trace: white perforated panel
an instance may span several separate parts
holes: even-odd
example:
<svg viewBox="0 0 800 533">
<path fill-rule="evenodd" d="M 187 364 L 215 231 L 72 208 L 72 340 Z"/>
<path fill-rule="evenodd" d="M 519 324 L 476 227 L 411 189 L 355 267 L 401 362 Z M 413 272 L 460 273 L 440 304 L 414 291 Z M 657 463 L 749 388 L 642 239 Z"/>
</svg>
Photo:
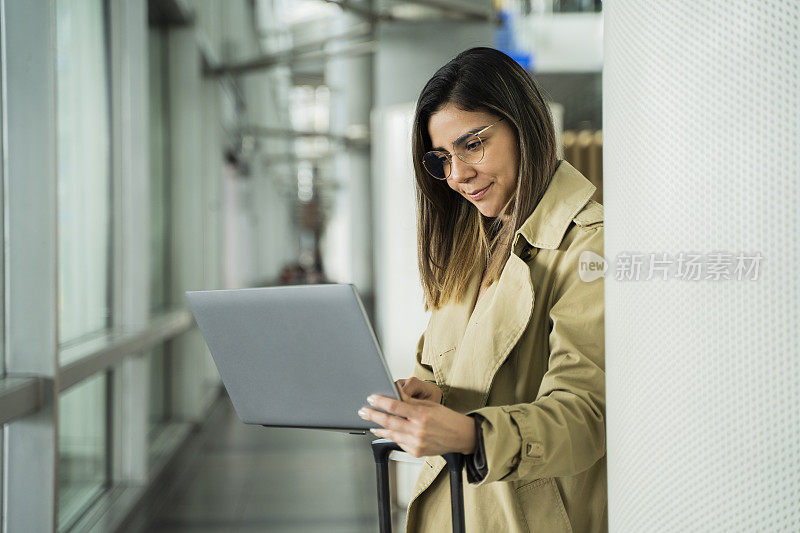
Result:
<svg viewBox="0 0 800 533">
<path fill-rule="evenodd" d="M 604 2 L 604 179 L 606 277 L 607 409 L 610 531 L 800 531 L 800 281 L 800 4 L 797 0 Z M 699 272 L 678 269 L 679 253 L 698 255 Z M 652 252 L 664 261 L 666 279 L 649 279 Z M 638 280 L 631 266 L 638 253 L 641 264 Z M 739 253 L 748 272 L 735 269 Z"/>
</svg>

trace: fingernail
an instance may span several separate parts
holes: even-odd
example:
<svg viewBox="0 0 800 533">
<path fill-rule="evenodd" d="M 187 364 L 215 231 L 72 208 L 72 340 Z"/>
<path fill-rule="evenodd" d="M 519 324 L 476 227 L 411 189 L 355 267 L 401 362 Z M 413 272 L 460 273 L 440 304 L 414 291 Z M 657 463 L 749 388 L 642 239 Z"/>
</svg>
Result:
<svg viewBox="0 0 800 533">
<path fill-rule="evenodd" d="M 376 434 L 376 430 L 374 428 L 370 428 L 370 432 L 374 434 Z"/>
<path fill-rule="evenodd" d="M 357 413 L 358 413 L 359 416 L 363 418 L 366 417 L 366 411 L 362 410 L 364 409 L 359 409 Z"/>
<path fill-rule="evenodd" d="M 371 395 L 367 397 L 367 401 L 371 404 L 373 404 L 376 400 L 375 396 L 373 395 Z"/>
</svg>

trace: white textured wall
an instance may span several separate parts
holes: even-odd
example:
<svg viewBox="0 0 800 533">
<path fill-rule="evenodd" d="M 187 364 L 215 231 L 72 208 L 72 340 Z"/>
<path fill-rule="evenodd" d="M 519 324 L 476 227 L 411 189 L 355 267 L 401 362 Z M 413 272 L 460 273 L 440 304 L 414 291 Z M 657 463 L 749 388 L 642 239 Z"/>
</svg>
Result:
<svg viewBox="0 0 800 533">
<path fill-rule="evenodd" d="M 664 531 L 797 531 L 800 527 L 800 357 L 798 347 L 800 284 L 797 278 L 800 187 L 800 4 L 795 1 L 750 1 L 702 2 L 605 2 L 604 102 L 606 257 L 610 264 L 606 285 L 607 407 L 610 530 L 615 532 Z M 649 257 L 644 255 L 641 280 L 616 280 L 622 252 L 668 253 L 674 262 L 679 252 L 693 252 L 710 261 L 714 252 L 730 252 L 734 263 L 728 267 L 731 279 L 708 279 L 712 262 L 702 263 L 701 280 L 681 279 L 673 261 L 667 280 L 647 280 Z M 742 251 L 746 259 L 761 254 L 758 274 L 736 279 L 736 255 Z"/>
</svg>

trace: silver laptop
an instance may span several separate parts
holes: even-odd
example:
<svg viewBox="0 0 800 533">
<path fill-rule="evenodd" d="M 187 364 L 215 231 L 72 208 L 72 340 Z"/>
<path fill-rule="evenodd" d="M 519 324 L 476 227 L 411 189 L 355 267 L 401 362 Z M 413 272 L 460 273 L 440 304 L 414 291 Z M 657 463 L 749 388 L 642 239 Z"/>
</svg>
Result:
<svg viewBox="0 0 800 533">
<path fill-rule="evenodd" d="M 186 297 L 239 418 L 245 423 L 269 426 L 313 428 L 365 433 L 367 429 L 380 426 L 357 416 L 357 409 L 367 404 L 366 397 L 373 393 L 398 399 L 400 395 L 390 373 L 356 288 L 351 284 L 316 284 L 227 290 L 187 291 Z"/>
</svg>

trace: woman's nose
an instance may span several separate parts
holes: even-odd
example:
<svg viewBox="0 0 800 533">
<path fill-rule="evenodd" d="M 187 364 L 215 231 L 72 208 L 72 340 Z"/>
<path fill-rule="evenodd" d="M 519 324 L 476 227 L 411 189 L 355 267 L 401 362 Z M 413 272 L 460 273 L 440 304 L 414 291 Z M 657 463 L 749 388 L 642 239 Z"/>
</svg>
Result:
<svg viewBox="0 0 800 533">
<path fill-rule="evenodd" d="M 464 162 L 454 155 L 451 160 L 451 173 L 450 178 L 456 181 L 462 181 L 475 175 L 475 170 L 472 165 Z"/>
</svg>

